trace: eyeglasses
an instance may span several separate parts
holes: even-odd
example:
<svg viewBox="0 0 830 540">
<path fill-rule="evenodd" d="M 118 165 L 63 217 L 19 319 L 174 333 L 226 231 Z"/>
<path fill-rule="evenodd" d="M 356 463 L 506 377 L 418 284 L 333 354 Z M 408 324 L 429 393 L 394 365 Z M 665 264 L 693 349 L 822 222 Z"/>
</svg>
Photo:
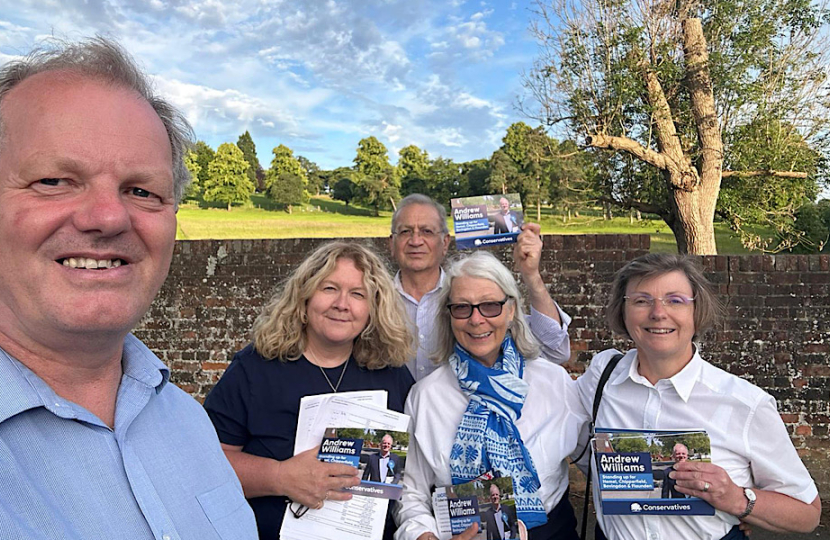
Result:
<svg viewBox="0 0 830 540">
<path fill-rule="evenodd" d="M 437 232 L 430 228 L 414 228 L 404 227 L 393 233 L 393 234 L 407 241 L 413 238 L 417 234 L 424 240 L 432 240 L 445 233 L 442 232 Z"/>
<path fill-rule="evenodd" d="M 293 516 L 298 519 L 304 516 L 310 508 L 302 504 L 291 501 L 289 504 L 289 509 Z"/>
<path fill-rule="evenodd" d="M 484 317 L 489 318 L 498 317 L 502 312 L 504 304 L 508 303 L 509 297 L 501 301 L 490 301 L 477 304 L 460 303 L 447 305 L 451 316 L 456 319 L 467 319 L 471 317 L 474 309 L 478 309 L 479 313 Z"/>
<path fill-rule="evenodd" d="M 637 295 L 625 296 L 623 297 L 628 303 L 632 307 L 636 309 L 648 309 L 652 308 L 658 299 L 664 307 L 668 309 L 680 309 L 688 307 L 692 305 L 694 298 L 679 294 L 672 294 L 665 297 L 658 297 L 656 298 L 646 294 L 635 294 Z"/>
</svg>

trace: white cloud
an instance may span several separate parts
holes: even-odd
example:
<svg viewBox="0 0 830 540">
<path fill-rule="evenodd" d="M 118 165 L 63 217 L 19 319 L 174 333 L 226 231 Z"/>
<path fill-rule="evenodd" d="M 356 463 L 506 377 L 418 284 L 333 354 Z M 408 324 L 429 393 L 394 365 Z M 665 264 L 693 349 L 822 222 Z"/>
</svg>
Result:
<svg viewBox="0 0 830 540">
<path fill-rule="evenodd" d="M 283 142 L 324 166 L 346 166 L 360 138 L 375 134 L 393 149 L 415 143 L 435 157 L 441 155 L 461 161 L 487 156 L 497 146 L 512 113 L 509 96 L 515 91 L 497 87 L 516 80 L 514 66 L 504 60 L 506 37 L 515 35 L 503 25 L 507 6 L 493 8 L 463 1 L 413 0 L 148 0 L 21 0 L 14 7 L 0 12 L 0 63 L 28 50 L 37 37 L 54 33 L 74 38 L 102 33 L 116 37 L 156 79 L 158 90 L 186 111 L 199 137 L 216 141 L 233 141 L 247 128 L 263 147 Z M 345 164 L 325 160 L 346 159 Z"/>
<path fill-rule="evenodd" d="M 250 96 L 235 90 L 220 90 L 173 80 L 159 79 L 157 84 L 161 93 L 182 110 L 197 132 L 208 125 L 217 124 L 222 125 L 233 132 L 241 133 L 248 125 L 257 124 L 293 136 L 304 136 L 304 130 L 300 127 L 301 123 L 296 116 L 272 102 L 259 98 Z"/>
</svg>

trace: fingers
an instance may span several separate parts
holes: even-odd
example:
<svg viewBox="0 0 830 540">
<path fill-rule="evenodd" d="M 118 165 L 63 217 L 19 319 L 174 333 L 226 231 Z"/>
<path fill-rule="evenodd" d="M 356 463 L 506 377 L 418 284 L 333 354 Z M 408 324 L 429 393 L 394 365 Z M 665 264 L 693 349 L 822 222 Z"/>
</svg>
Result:
<svg viewBox="0 0 830 540">
<path fill-rule="evenodd" d="M 734 514 L 736 500 L 740 500 L 742 491 L 721 467 L 708 463 L 694 463 L 684 462 L 675 464 L 676 470 L 669 473 L 669 477 L 675 480 L 677 491 L 706 501 L 719 510 Z"/>
<path fill-rule="evenodd" d="M 542 241 L 539 235 L 540 229 L 540 225 L 533 223 L 527 223 L 522 227 L 522 231 L 518 236 L 516 245 L 513 252 L 514 262 L 520 272 L 537 271 L 540 263 L 542 247 Z"/>
<path fill-rule="evenodd" d="M 319 464 L 324 466 L 323 472 L 328 476 L 341 477 L 354 477 L 356 480 L 358 476 L 358 470 L 354 467 L 348 465 L 332 463 L 320 462 L 318 461 Z M 359 478 L 356 483 L 349 485 L 357 485 L 359 482 Z"/>
<path fill-rule="evenodd" d="M 527 222 L 521 227 L 522 233 L 527 231 L 531 232 L 537 236 L 540 236 L 541 231 L 541 227 L 538 223 Z"/>
<path fill-rule="evenodd" d="M 313 509 L 320 508 L 326 499 L 344 501 L 352 498 L 352 494 L 342 489 L 355 486 L 360 483 L 356 468 L 346 465 L 321 462 L 317 458 L 317 449 L 312 449 L 287 460 L 281 469 L 285 471 L 284 484 L 284 492 L 292 500 Z"/>
<path fill-rule="evenodd" d="M 352 499 L 352 493 L 347 491 L 334 490 L 330 490 L 327 494 L 327 500 L 340 501 L 344 501 Z"/>
<path fill-rule="evenodd" d="M 471 540 L 475 537 L 478 532 L 478 523 L 472 523 L 470 527 L 469 527 L 462 533 L 458 535 L 453 536 L 451 540 Z"/>
</svg>

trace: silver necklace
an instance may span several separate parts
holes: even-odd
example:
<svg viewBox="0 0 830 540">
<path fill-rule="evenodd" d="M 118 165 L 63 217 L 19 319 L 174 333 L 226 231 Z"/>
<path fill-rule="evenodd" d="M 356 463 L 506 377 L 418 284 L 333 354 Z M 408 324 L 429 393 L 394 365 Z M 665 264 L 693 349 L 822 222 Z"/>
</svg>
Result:
<svg viewBox="0 0 830 540">
<path fill-rule="evenodd" d="M 345 362 L 339 378 L 337 384 L 333 385 L 322 366 L 319 365 L 319 362 L 310 350 L 305 352 L 312 357 L 323 375 L 326 381 L 334 393 L 337 393 L 340 385 L 341 385 L 343 378 L 349 362 L 348 357 Z"/>
</svg>

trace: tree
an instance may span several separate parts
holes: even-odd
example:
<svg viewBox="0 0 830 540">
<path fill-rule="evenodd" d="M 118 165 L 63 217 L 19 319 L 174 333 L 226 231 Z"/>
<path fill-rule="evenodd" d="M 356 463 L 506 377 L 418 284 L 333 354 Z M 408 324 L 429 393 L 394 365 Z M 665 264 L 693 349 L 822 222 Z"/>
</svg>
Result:
<svg viewBox="0 0 830 540">
<path fill-rule="evenodd" d="M 215 156 L 215 152 L 208 144 L 200 140 L 195 143 L 192 151 L 195 155 L 195 160 L 199 167 L 197 177 L 193 179 L 202 187 L 208 179 L 209 170 L 208 169 Z"/>
<path fill-rule="evenodd" d="M 561 208 L 564 222 L 570 219 L 574 209 L 585 206 L 597 197 L 595 187 L 596 172 L 591 156 L 579 149 L 573 141 L 566 140 L 556 146 L 549 168 L 550 179 L 549 190 L 549 199 Z"/>
<path fill-rule="evenodd" d="M 401 194 L 404 196 L 415 193 L 427 194 L 427 185 L 426 176 L 429 165 L 429 157 L 426 150 L 422 150 L 415 145 L 410 145 L 403 148 L 399 151 L 399 158 L 397 166 L 401 180 Z"/>
<path fill-rule="evenodd" d="M 796 233 L 802 240 L 791 249 L 791 251 L 808 253 L 813 252 L 830 253 L 830 199 L 824 199 L 816 203 L 807 203 L 797 210 L 795 214 L 794 225 Z"/>
<path fill-rule="evenodd" d="M 201 193 L 201 189 L 199 181 L 199 176 L 201 172 L 201 167 L 198 162 L 198 157 L 192 149 L 186 152 L 183 160 L 186 168 L 187 168 L 191 175 L 191 181 L 185 193 L 185 198 L 190 199 L 195 199 L 199 197 Z"/>
<path fill-rule="evenodd" d="M 320 195 L 321 190 L 325 188 L 327 179 L 317 164 L 304 157 L 298 155 L 297 159 L 307 179 L 307 189 L 310 194 L 312 192 L 316 195 Z"/>
<path fill-rule="evenodd" d="M 308 183 L 307 177 L 300 161 L 293 156 L 293 151 L 282 144 L 272 150 L 274 157 L 266 174 L 266 187 L 269 197 L 280 204 L 284 204 L 288 207 L 295 204 L 301 204 L 307 201 L 309 196 L 306 190 Z M 302 186 L 302 195 L 298 197 L 296 191 L 297 178 Z M 288 185 L 281 185 L 282 181 L 287 181 Z"/>
<path fill-rule="evenodd" d="M 648 2 L 589 0 L 537 0 L 537 19 L 532 27 L 544 52 L 524 81 L 541 108 L 536 114 L 551 125 L 563 121 L 591 147 L 629 155 L 660 172 L 661 190 L 648 187 L 649 199 L 633 200 L 613 188 L 605 196 L 610 203 L 659 214 L 674 231 L 679 251 L 702 254 L 716 253 L 713 224 L 725 157 L 731 152 L 729 135 L 750 122 L 794 119 L 810 146 L 820 143 L 816 137 L 827 124 L 825 116 L 817 112 L 827 107 L 826 48 L 818 42 L 826 11 L 809 0 L 684 0 L 653 0 Z M 767 171 L 769 177 L 779 178 L 775 171 Z"/>
<path fill-rule="evenodd" d="M 488 192 L 505 194 L 509 192 L 518 192 L 519 176 L 520 174 L 516 164 L 502 148 L 494 152 L 489 161 L 490 174 L 489 179 Z"/>
<path fill-rule="evenodd" d="M 821 249 L 813 240 L 814 234 L 804 235 L 797 222 L 799 210 L 816 199 L 821 185 L 826 185 L 826 162 L 821 154 L 809 146 L 794 126 L 773 119 L 761 120 L 739 127 L 730 137 L 735 139 L 731 142 L 727 165 L 730 170 L 745 171 L 757 168 L 766 171 L 776 170 L 781 171 L 793 170 L 805 173 L 787 176 L 782 172 L 776 177 L 767 173 L 755 174 L 724 174 L 717 212 L 740 236 L 745 246 L 776 252 L 794 248 L 802 242 L 807 251 Z M 771 239 L 761 235 L 752 228 L 746 228 L 746 224 L 759 224 L 774 232 Z"/>
<path fill-rule="evenodd" d="M 469 191 L 466 181 L 466 177 L 462 174 L 460 165 L 455 163 L 450 159 L 438 157 L 430 163 L 425 175 L 426 176 L 427 190 L 426 194 L 430 196 L 434 199 L 446 205 L 449 203 L 450 199 L 469 195 Z"/>
<path fill-rule="evenodd" d="M 348 206 L 354 197 L 355 186 L 351 179 L 346 177 L 343 177 L 335 182 L 333 190 L 333 198 L 337 200 L 341 200 L 345 202 L 346 206 Z"/>
<path fill-rule="evenodd" d="M 208 167 L 208 175 L 207 180 L 203 185 L 203 196 L 206 201 L 226 203 L 230 212 L 232 204 L 243 204 L 249 201 L 255 187 L 248 177 L 247 172 L 249 166 L 241 150 L 234 143 L 223 143 L 218 149 L 214 158 Z"/>
<path fill-rule="evenodd" d="M 292 206 L 307 203 L 307 192 L 305 188 L 306 185 L 302 177 L 295 174 L 287 173 L 281 173 L 275 181 L 271 183 L 268 193 L 269 197 L 278 204 L 286 208 L 289 214 L 292 213 Z"/>
<path fill-rule="evenodd" d="M 332 188 L 332 195 L 334 199 L 344 201 L 347 207 L 354 197 L 355 186 L 352 180 L 355 173 L 353 169 L 346 167 L 342 167 L 328 172 L 328 181 Z"/>
<path fill-rule="evenodd" d="M 237 142 L 237 146 L 243 153 L 245 159 L 249 165 L 247 175 L 250 181 L 256 186 L 259 192 L 264 188 L 264 172 L 256 153 L 256 146 L 249 132 L 246 130 L 239 138 Z"/>
<path fill-rule="evenodd" d="M 466 182 L 468 189 L 467 196 L 489 193 L 488 185 L 491 174 L 489 159 L 479 159 L 460 164 L 461 172 L 466 178 Z"/>
<path fill-rule="evenodd" d="M 523 203 L 528 206 L 535 205 L 537 210 L 537 221 L 541 220 L 541 206 L 542 200 L 548 192 L 550 183 L 549 166 L 552 160 L 553 148 L 557 143 L 549 138 L 541 126 L 534 129 L 522 122 L 517 122 L 508 127 L 507 132 L 503 140 L 502 150 L 514 162 L 517 173 L 514 177 L 516 181 L 515 189 L 510 191 L 516 191 L 521 195 Z"/>
<path fill-rule="evenodd" d="M 621 437 L 612 439 L 612 444 L 615 452 L 629 453 L 648 452 L 648 443 L 644 438 L 637 436 L 633 436 L 629 437 Z"/>
<path fill-rule="evenodd" d="M 390 206 L 399 196 L 400 183 L 395 170 L 389 162 L 386 147 L 375 136 L 362 139 L 359 143 L 354 161 L 356 175 L 353 180 L 355 185 L 354 198 L 360 201 L 364 205 L 372 207 L 376 216 L 379 215 L 380 208 Z"/>
</svg>

